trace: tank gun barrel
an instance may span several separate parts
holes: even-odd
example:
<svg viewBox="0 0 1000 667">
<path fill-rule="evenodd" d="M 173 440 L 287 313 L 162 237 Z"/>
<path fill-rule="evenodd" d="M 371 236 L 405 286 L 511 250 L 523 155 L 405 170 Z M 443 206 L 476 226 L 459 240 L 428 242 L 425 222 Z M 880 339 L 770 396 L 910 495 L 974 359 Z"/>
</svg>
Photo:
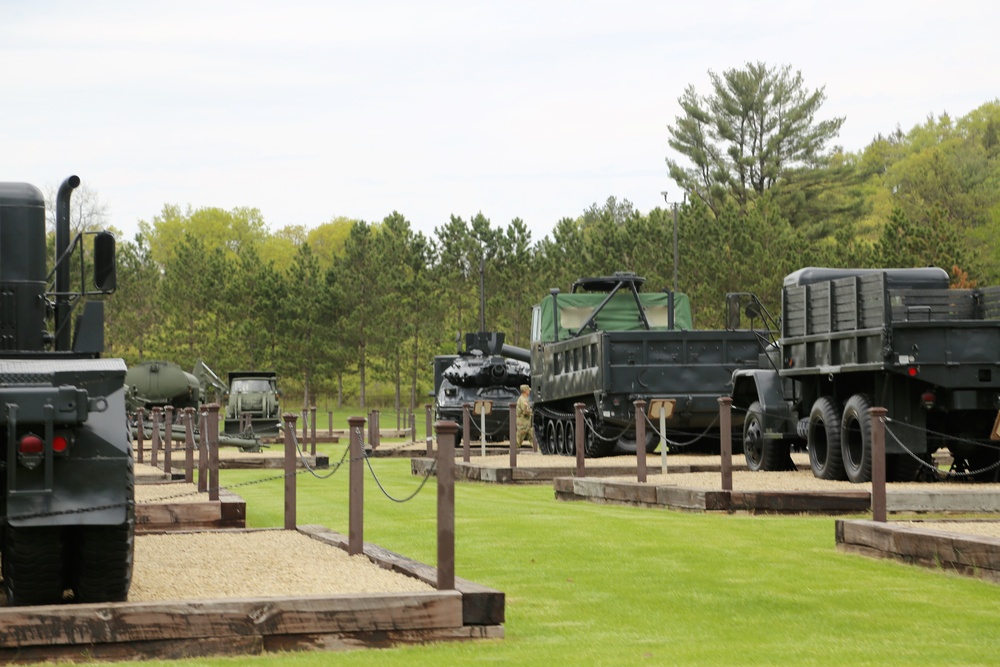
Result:
<svg viewBox="0 0 1000 667">
<path fill-rule="evenodd" d="M 531 355 L 530 350 L 512 345 L 504 344 L 501 349 L 501 354 L 506 357 L 513 359 L 530 363 L 531 359 Z"/>
</svg>

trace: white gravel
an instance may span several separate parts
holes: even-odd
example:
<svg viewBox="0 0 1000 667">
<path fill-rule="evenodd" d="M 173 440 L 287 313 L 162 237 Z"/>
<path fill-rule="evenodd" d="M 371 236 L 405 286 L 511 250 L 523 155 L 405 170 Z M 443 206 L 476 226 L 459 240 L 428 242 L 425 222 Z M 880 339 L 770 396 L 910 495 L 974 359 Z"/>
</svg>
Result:
<svg viewBox="0 0 1000 667">
<path fill-rule="evenodd" d="M 350 556 L 341 549 L 327 545 L 295 531 L 265 530 L 246 532 L 211 532 L 136 536 L 133 579 L 128 601 L 153 601 L 270 596 L 300 596 L 430 591 L 432 587 L 419 580 L 381 568 L 362 555 Z"/>
</svg>

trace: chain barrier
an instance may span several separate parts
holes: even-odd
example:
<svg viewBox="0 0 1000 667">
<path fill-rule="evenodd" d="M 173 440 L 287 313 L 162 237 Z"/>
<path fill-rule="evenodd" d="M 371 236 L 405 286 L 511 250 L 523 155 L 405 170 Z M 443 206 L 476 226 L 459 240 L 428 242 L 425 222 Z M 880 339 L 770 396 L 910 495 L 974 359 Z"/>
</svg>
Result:
<svg viewBox="0 0 1000 667">
<path fill-rule="evenodd" d="M 504 423 L 501 423 L 500 426 L 492 431 L 485 434 L 487 438 L 491 438 L 504 430 L 509 428 L 508 424 Z M 470 419 L 470 424 L 473 429 L 478 433 L 480 433 L 480 428 L 478 422 Z"/>
<path fill-rule="evenodd" d="M 597 431 L 591 420 L 585 419 L 585 425 L 595 438 L 605 442 L 615 442 L 627 432 L 632 426 L 627 425 L 616 435 L 609 437 L 604 436 Z"/>
<path fill-rule="evenodd" d="M 436 470 L 436 457 L 432 464 L 425 474 L 423 479 L 415 491 L 405 498 L 400 499 L 395 497 L 388 492 L 379 479 L 372 466 L 370 458 L 367 453 L 363 448 L 363 457 L 372 476 L 377 485 L 385 497 L 394 502 L 402 504 L 411 500 L 419 494 L 427 483 L 430 477 Z"/>
<path fill-rule="evenodd" d="M 913 429 L 940 436 L 946 435 L 887 418 L 885 416 L 882 420 L 885 427 L 885 432 L 891 436 L 894 442 L 902 448 L 905 453 L 926 468 L 932 471 L 938 476 L 949 477 L 973 477 L 1000 468 L 1000 460 L 986 467 L 970 471 L 942 471 L 932 464 L 927 462 L 909 449 L 888 426 L 888 423 L 901 424 Z M 974 441 L 957 438 L 951 439 L 968 444 L 977 445 L 996 450 L 998 448 Z"/>
<path fill-rule="evenodd" d="M 720 437 L 708 434 L 711 430 L 718 422 L 718 414 L 701 434 L 686 442 L 675 442 L 667 438 L 665 434 L 661 434 L 650 419 L 648 414 L 645 414 L 645 421 L 652 432 L 671 447 L 684 448 L 692 446 L 703 439 L 717 439 Z M 668 429 L 665 429 L 666 432 L 672 433 L 683 433 L 685 432 Z"/>
<path fill-rule="evenodd" d="M 355 459 L 348 459 L 349 447 L 345 447 L 344 452 L 339 461 L 332 465 L 329 474 L 319 475 L 315 468 L 310 465 L 298 441 L 297 436 L 293 430 L 292 439 L 303 468 L 294 472 L 226 485 L 220 485 L 216 488 L 205 491 L 189 491 L 145 500 L 144 503 L 157 503 L 202 495 L 214 491 L 230 490 L 273 481 L 283 480 L 291 476 L 309 473 L 318 479 L 325 480 L 331 477 L 347 462 L 355 460 L 364 460 L 379 488 L 386 497 L 394 502 L 404 503 L 414 498 L 425 486 L 436 470 L 436 459 L 425 474 L 417 489 L 406 498 L 395 498 L 387 491 L 375 473 L 366 450 L 362 447 L 362 456 Z M 23 519 L 31 519 L 71 515 L 127 507 L 130 503 L 135 504 L 135 500 L 123 502 L 103 504 L 88 507 L 18 515 L 14 517 L 4 516 L 0 517 L 5 522 L 8 518 Z M 356 428 L 356 434 L 362 444 L 361 428 Z"/>
</svg>

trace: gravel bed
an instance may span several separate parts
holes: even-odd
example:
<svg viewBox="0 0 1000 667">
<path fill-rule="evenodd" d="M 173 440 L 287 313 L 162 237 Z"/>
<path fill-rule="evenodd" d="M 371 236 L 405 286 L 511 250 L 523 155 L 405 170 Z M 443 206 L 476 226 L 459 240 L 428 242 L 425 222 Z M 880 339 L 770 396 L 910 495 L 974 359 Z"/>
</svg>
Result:
<svg viewBox="0 0 1000 667">
<path fill-rule="evenodd" d="M 900 526 L 914 528 L 922 530 L 930 530 L 950 532 L 980 537 L 1000 538 L 1000 521 L 937 521 L 933 522 L 907 521 L 905 522 L 892 522 L 892 526 Z"/>
<path fill-rule="evenodd" d="M 208 492 L 198 492 L 197 484 L 177 483 L 168 484 L 140 484 L 135 486 L 135 501 L 139 504 L 168 503 L 188 503 L 209 502 L 209 496 Z"/>
<path fill-rule="evenodd" d="M 532 452 L 518 453 L 517 462 L 519 467 L 576 467 L 576 458 L 571 456 L 545 455 Z M 668 470 L 673 465 L 719 465 L 720 455 L 669 454 L 667 462 Z M 586 459 L 585 466 L 634 468 L 636 464 L 636 457 L 632 455 L 617 456 Z M 502 468 L 509 467 L 509 453 L 504 453 L 499 455 L 487 456 L 470 456 L 470 463 L 484 467 L 493 467 Z M 808 454 L 792 454 L 793 461 L 799 466 L 809 467 Z M 647 466 L 660 468 L 661 454 L 647 454 Z M 732 465 L 745 467 L 745 458 L 743 454 L 733 454 Z"/>
<path fill-rule="evenodd" d="M 740 491 L 863 491 L 870 492 L 872 487 L 871 482 L 855 484 L 847 481 L 837 481 L 825 480 L 814 477 L 807 465 L 793 472 L 755 472 L 734 470 L 732 473 L 733 489 Z M 719 490 L 721 486 L 721 475 L 718 471 L 711 473 L 687 473 L 668 475 L 653 474 L 647 476 L 647 483 L 651 485 L 669 485 L 708 490 Z M 971 490 L 1000 492 L 1000 484 L 945 482 L 934 483 L 918 482 L 895 482 L 887 484 L 888 493 L 894 490 Z M 610 477 L 606 479 L 620 481 L 635 481 L 635 475 Z"/>
<path fill-rule="evenodd" d="M 295 531 L 265 530 L 266 531 L 146 535 L 136 535 L 133 578 L 128 601 L 154 601 L 267 596 L 303 596 L 376 593 L 402 593 L 434 590 L 430 586 L 419 580 L 381 568 L 362 555 L 350 556 L 343 550 L 327 545 Z"/>
</svg>

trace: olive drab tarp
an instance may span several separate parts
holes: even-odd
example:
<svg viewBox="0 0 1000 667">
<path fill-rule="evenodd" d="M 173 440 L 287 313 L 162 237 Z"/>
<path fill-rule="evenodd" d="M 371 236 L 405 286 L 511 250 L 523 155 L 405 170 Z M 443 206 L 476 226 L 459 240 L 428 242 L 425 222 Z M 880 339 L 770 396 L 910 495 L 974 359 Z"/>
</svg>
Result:
<svg viewBox="0 0 1000 667">
<path fill-rule="evenodd" d="M 607 293 L 569 293 L 557 295 L 556 301 L 559 307 L 559 340 L 564 339 L 576 333 L 606 297 Z M 638 331 L 646 329 L 639 315 L 632 292 L 622 291 L 614 296 L 598 314 L 594 323 L 598 331 Z M 651 330 L 668 330 L 669 294 L 662 292 L 638 293 Z M 693 326 L 690 302 L 686 294 L 674 293 L 674 328 L 678 330 L 692 330 Z M 541 340 L 554 341 L 553 297 L 549 294 L 541 301 Z M 594 330 L 588 326 L 588 331 Z"/>
</svg>

